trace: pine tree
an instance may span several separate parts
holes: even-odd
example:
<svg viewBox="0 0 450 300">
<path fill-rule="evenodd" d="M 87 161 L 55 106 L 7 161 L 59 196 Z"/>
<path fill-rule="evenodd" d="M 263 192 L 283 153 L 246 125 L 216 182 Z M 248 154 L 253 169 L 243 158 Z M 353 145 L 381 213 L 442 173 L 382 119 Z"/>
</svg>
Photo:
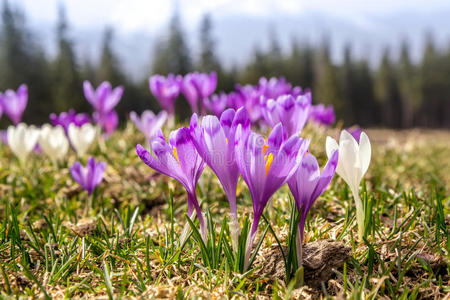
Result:
<svg viewBox="0 0 450 300">
<path fill-rule="evenodd" d="M 119 61 L 114 52 L 113 47 L 114 32 L 112 28 L 107 27 L 104 32 L 102 44 L 102 49 L 100 61 L 100 65 L 98 71 L 97 77 L 99 82 L 104 81 L 109 81 L 113 86 L 125 84 L 125 76 L 122 72 Z"/>
<path fill-rule="evenodd" d="M 338 119 L 342 119 L 344 112 L 344 104 L 341 97 L 341 94 L 336 67 L 332 64 L 330 54 L 330 47 L 328 39 L 325 39 L 320 50 L 317 65 L 317 79 L 314 84 L 314 98 L 316 102 L 327 104 L 332 104 L 336 112 Z"/>
<path fill-rule="evenodd" d="M 86 103 L 83 99 L 82 92 L 82 86 L 72 42 L 67 35 L 68 27 L 64 5 L 59 7 L 59 18 L 57 28 L 58 49 L 59 51 L 57 56 L 53 64 L 52 73 L 52 82 L 53 88 L 52 92 L 53 96 L 53 107 L 57 112 L 66 111 L 71 108 L 74 108 L 78 110 L 87 108 Z"/>
<path fill-rule="evenodd" d="M 401 114 L 400 110 L 398 85 L 394 67 L 391 62 L 390 57 L 389 50 L 386 48 L 383 53 L 381 65 L 376 75 L 375 84 L 375 93 L 376 99 L 381 108 L 381 118 L 383 126 L 397 127 L 401 126 L 399 121 Z"/>
<path fill-rule="evenodd" d="M 362 59 L 353 66 L 354 75 L 352 76 L 354 80 L 354 85 L 352 88 L 352 93 L 353 101 L 352 105 L 354 110 L 354 121 L 361 126 L 371 126 L 379 124 L 379 113 L 374 98 L 374 85 L 372 73 L 367 60 Z"/>
<path fill-rule="evenodd" d="M 433 39 L 431 35 L 428 35 L 427 38 L 425 50 L 420 69 L 420 90 L 421 102 L 420 115 L 419 117 L 422 125 L 432 127 L 437 127 L 444 123 L 448 119 L 448 115 L 445 115 L 446 107 L 448 105 L 446 92 L 450 91 L 445 87 L 449 86 L 446 68 L 446 56 L 441 53 L 439 53 L 435 47 Z"/>
<path fill-rule="evenodd" d="M 200 27 L 200 40 L 200 57 L 197 66 L 197 70 L 204 72 L 209 72 L 214 71 L 218 72 L 220 69 L 220 64 L 218 59 L 215 53 L 215 42 L 212 36 L 212 24 L 211 15 L 207 14 L 203 16 Z"/>
<path fill-rule="evenodd" d="M 262 51 L 258 45 L 256 45 L 253 51 L 253 59 L 248 63 L 243 71 L 241 71 L 240 81 L 245 84 L 249 83 L 251 84 L 255 84 L 258 82 L 259 78 L 263 76 L 267 77 L 270 70 L 267 58 L 267 54 Z"/>
<path fill-rule="evenodd" d="M 267 67 L 269 71 L 268 74 L 262 75 L 268 77 L 275 77 L 284 76 L 284 70 L 283 55 L 276 31 L 271 27 L 269 34 L 269 47 L 268 51 L 266 55 Z"/>
<path fill-rule="evenodd" d="M 409 44 L 404 40 L 402 43 L 400 57 L 398 74 L 399 80 L 399 88 L 401 100 L 402 107 L 402 111 L 401 126 L 404 128 L 408 128 L 413 126 L 414 118 L 414 114 L 418 107 L 419 101 L 417 85 L 417 77 L 415 69 L 411 62 L 409 51 Z"/>
<path fill-rule="evenodd" d="M 49 91 L 48 64 L 47 60 L 41 48 L 35 41 L 31 33 L 26 27 L 26 23 L 25 16 L 16 8 L 11 7 L 8 1 L 4 0 L 1 18 L 2 25 L 1 29 L 0 68 L 0 90 L 11 89 L 16 89 L 20 84 L 25 83 L 28 85 L 29 95 L 29 101 L 24 116 L 24 120 L 31 123 L 44 121 L 48 119 L 48 115 L 52 110 L 51 99 Z"/>
<path fill-rule="evenodd" d="M 152 69 L 154 73 L 165 75 L 169 73 L 180 74 L 184 75 L 192 70 L 192 62 L 188 47 L 184 37 L 184 33 L 182 29 L 180 17 L 177 11 L 176 11 L 171 19 L 169 27 L 168 39 L 159 39 L 155 48 L 155 52 Z"/>
<path fill-rule="evenodd" d="M 353 64 L 351 48 L 349 44 L 347 44 L 344 49 L 344 62 L 342 68 L 342 78 L 341 76 L 342 84 L 342 89 L 344 101 L 345 111 L 345 119 L 348 124 L 352 124 L 356 121 L 358 112 L 356 105 L 359 104 L 364 104 L 364 102 L 357 103 L 361 100 L 357 98 L 355 94 L 355 88 L 356 80 L 355 76 L 356 71 Z"/>
<path fill-rule="evenodd" d="M 312 47 L 308 44 L 300 46 L 297 40 L 293 39 L 291 43 L 291 50 L 289 56 L 286 57 L 284 61 L 284 67 L 286 79 L 293 84 L 301 87 L 305 89 L 307 88 L 311 89 L 313 85 L 314 71 L 314 55 Z"/>
<path fill-rule="evenodd" d="M 157 74 L 166 75 L 172 72 L 172 70 L 170 70 L 169 61 L 169 55 L 167 50 L 168 46 L 168 44 L 166 40 L 165 40 L 161 37 L 156 41 L 154 49 L 154 53 L 152 57 L 152 65 L 151 69 L 153 74 Z"/>
</svg>

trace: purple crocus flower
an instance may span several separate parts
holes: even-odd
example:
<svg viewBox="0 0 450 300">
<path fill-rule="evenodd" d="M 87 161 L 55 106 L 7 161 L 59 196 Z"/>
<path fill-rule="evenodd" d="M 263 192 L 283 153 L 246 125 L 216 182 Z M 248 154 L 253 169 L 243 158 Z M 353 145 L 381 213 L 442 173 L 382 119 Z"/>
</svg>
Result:
<svg viewBox="0 0 450 300">
<path fill-rule="evenodd" d="M 72 167 L 70 168 L 72 177 L 83 189 L 87 191 L 90 196 L 97 185 L 99 185 L 103 178 L 104 172 L 106 168 L 106 162 L 96 162 L 94 157 L 90 157 L 85 168 L 80 162 L 76 161 Z"/>
<path fill-rule="evenodd" d="M 187 100 L 191 107 L 193 113 L 199 113 L 198 102 L 203 100 L 208 97 L 213 93 L 216 88 L 217 84 L 217 75 L 215 72 L 211 72 L 210 74 L 194 72 L 195 73 L 189 73 L 184 76 L 182 86 L 182 91 Z M 205 112 L 202 104 L 202 113 Z"/>
<path fill-rule="evenodd" d="M 121 85 L 113 89 L 110 83 L 105 81 L 98 86 L 96 90 L 94 89 L 89 81 L 84 81 L 83 85 L 84 91 L 84 95 L 88 101 L 99 114 L 105 115 L 112 111 L 121 99 L 124 89 Z"/>
<path fill-rule="evenodd" d="M 244 106 L 245 106 L 245 100 L 241 93 L 235 92 L 230 92 L 227 97 L 227 106 L 236 110 Z"/>
<path fill-rule="evenodd" d="M 106 136 L 109 136 L 114 132 L 118 125 L 118 116 L 115 110 L 113 110 L 105 114 L 102 114 L 98 112 L 94 112 L 93 115 L 93 120 L 102 127 L 104 131 Z"/>
<path fill-rule="evenodd" d="M 290 95 L 279 96 L 276 100 L 270 99 L 266 101 L 261 98 L 262 113 L 266 121 L 270 126 L 274 126 L 278 123 L 281 122 L 288 136 L 298 134 L 304 127 L 309 116 L 309 112 L 311 105 L 311 93 L 308 92 L 295 98 Z"/>
<path fill-rule="evenodd" d="M 191 117 L 190 126 L 190 130 L 193 141 L 198 153 L 213 171 L 217 176 L 222 185 L 230 205 L 232 226 L 231 229 L 233 248 L 237 251 L 238 244 L 239 226 L 236 207 L 236 189 L 240 173 L 235 160 L 235 136 L 238 125 L 242 129 L 241 138 L 245 138 L 250 130 L 250 120 L 247 112 L 245 108 L 241 108 L 238 110 L 228 109 L 222 113 L 220 120 L 215 116 L 210 115 L 203 117 L 200 125 L 196 113 Z"/>
<path fill-rule="evenodd" d="M 309 140 L 303 140 L 298 136 L 294 135 L 286 139 L 282 124 L 278 123 L 273 129 L 266 143 L 263 137 L 257 133 L 251 132 L 247 138 L 242 138 L 242 129 L 238 127 L 236 138 L 237 142 L 236 157 L 237 165 L 241 174 L 249 189 L 252 197 L 254 217 L 247 243 L 244 269 L 248 269 L 248 261 L 255 236 L 257 231 L 260 218 L 266 205 L 273 194 L 282 186 L 286 183 L 295 172 L 300 164 L 309 146 Z"/>
<path fill-rule="evenodd" d="M 203 104 L 206 109 L 218 117 L 220 116 L 227 106 L 228 102 L 228 96 L 226 93 L 222 92 L 219 95 L 215 94 L 208 98 L 204 98 L 203 100 Z"/>
<path fill-rule="evenodd" d="M 4 92 L 5 93 L 0 93 L 0 104 L 4 113 L 9 117 L 12 122 L 16 125 L 21 122 L 24 111 L 27 105 L 28 99 L 28 89 L 26 85 L 22 83 L 17 90 L 17 92 L 9 89 Z"/>
<path fill-rule="evenodd" d="M 0 100 L 0 119 L 1 119 L 3 112 L 3 108 Z"/>
<path fill-rule="evenodd" d="M 270 78 L 269 80 L 264 77 L 261 77 L 258 83 L 259 89 L 263 95 L 267 98 L 275 99 L 276 98 L 282 95 L 289 94 L 290 94 L 292 89 L 292 85 L 286 81 L 284 77 L 277 78 L 275 77 Z"/>
<path fill-rule="evenodd" d="M 193 209 L 195 209 L 200 225 L 202 236 L 206 240 L 206 226 L 204 220 L 196 195 L 196 185 L 205 166 L 204 162 L 197 152 L 194 145 L 188 128 L 184 127 L 171 132 L 169 138 L 169 143 L 166 142 L 161 130 L 158 133 L 152 142 L 152 149 L 155 155 L 154 156 L 139 144 L 136 147 L 137 154 L 145 164 L 157 171 L 173 178 L 180 182 L 184 187 L 188 195 L 188 214 L 190 218 L 193 213 Z"/>
<path fill-rule="evenodd" d="M 325 190 L 334 176 L 338 161 L 338 151 L 335 150 L 328 161 L 321 174 L 316 158 L 311 154 L 307 153 L 294 175 L 287 181 L 296 203 L 297 208 L 301 215 L 300 218 L 298 232 L 296 240 L 297 242 L 297 254 L 299 265 L 302 265 L 302 244 L 304 236 L 304 227 L 307 216 L 312 205 L 315 201 Z"/>
<path fill-rule="evenodd" d="M 53 126 L 61 125 L 64 129 L 67 135 L 68 128 L 70 124 L 73 124 L 78 127 L 82 126 L 82 125 L 90 122 L 90 119 L 88 115 L 84 113 L 78 113 L 78 115 L 74 109 L 70 109 L 68 112 L 63 112 L 58 115 L 54 113 L 50 114 L 49 118 Z"/>
<path fill-rule="evenodd" d="M 317 123 L 329 126 L 330 125 L 332 125 L 335 121 L 335 115 L 333 107 L 331 105 L 327 107 L 326 106 L 322 104 L 317 104 L 319 105 L 314 105 L 311 107 L 309 119 Z"/>
<path fill-rule="evenodd" d="M 156 134 L 160 130 L 167 119 L 167 111 L 162 111 L 156 115 L 150 110 L 145 110 L 139 118 L 137 113 L 133 111 L 130 114 L 130 118 L 136 127 L 145 135 L 148 146 L 151 140 Z"/>
<path fill-rule="evenodd" d="M 259 120 L 262 114 L 260 104 L 260 99 L 262 95 L 261 90 L 257 87 L 250 85 L 241 86 L 240 84 L 237 84 L 236 87 L 237 92 L 239 93 L 243 100 L 243 104 L 247 110 L 249 114 L 251 122 L 253 123 Z"/>
<path fill-rule="evenodd" d="M 176 75 L 170 74 L 166 77 L 159 75 L 154 75 L 150 77 L 149 82 L 149 86 L 151 91 L 154 96 L 159 102 L 162 108 L 167 111 L 170 116 L 174 116 L 175 112 L 175 101 L 178 96 L 180 92 L 183 79 L 181 75 Z"/>
</svg>

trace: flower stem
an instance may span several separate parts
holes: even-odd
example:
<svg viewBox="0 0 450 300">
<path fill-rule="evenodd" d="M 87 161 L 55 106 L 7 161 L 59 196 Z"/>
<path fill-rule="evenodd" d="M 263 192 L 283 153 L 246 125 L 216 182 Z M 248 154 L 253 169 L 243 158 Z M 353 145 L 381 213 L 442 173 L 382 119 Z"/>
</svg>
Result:
<svg viewBox="0 0 450 300">
<path fill-rule="evenodd" d="M 249 261 L 251 253 L 254 240 L 257 232 L 259 220 L 259 218 L 255 219 L 254 219 L 252 224 L 250 233 L 247 238 L 246 246 L 246 250 L 244 260 L 244 270 L 242 271 L 246 272 L 248 270 L 250 263 Z"/>
<path fill-rule="evenodd" d="M 87 218 L 89 217 L 89 213 L 91 209 L 92 203 L 93 203 L 94 193 L 91 193 L 93 194 L 87 196 L 86 198 L 85 211 L 85 217 Z"/>
<path fill-rule="evenodd" d="M 303 264 L 303 254 L 302 243 L 302 239 L 300 230 L 301 230 L 299 225 L 299 229 L 297 230 L 296 237 L 296 251 L 297 255 L 298 267 L 301 267 Z"/>
<path fill-rule="evenodd" d="M 358 189 L 352 189 L 352 193 L 355 200 L 356 211 L 356 215 L 358 228 L 358 233 L 360 240 L 363 240 L 364 234 L 364 228 L 365 218 L 363 206 L 361 199 L 360 200 Z"/>
<path fill-rule="evenodd" d="M 238 218 L 236 213 L 231 213 L 230 216 L 231 218 L 230 231 L 232 242 L 232 246 L 235 253 L 239 252 L 238 251 L 238 240 L 240 232 L 240 226 L 238 220 Z"/>
<path fill-rule="evenodd" d="M 195 193 L 188 193 L 188 202 L 190 202 L 193 206 L 195 210 L 199 220 L 201 232 L 202 237 L 205 243 L 207 242 L 207 233 L 206 226 L 203 215 L 200 208 L 197 198 Z M 189 211 L 188 214 L 190 214 Z"/>
</svg>

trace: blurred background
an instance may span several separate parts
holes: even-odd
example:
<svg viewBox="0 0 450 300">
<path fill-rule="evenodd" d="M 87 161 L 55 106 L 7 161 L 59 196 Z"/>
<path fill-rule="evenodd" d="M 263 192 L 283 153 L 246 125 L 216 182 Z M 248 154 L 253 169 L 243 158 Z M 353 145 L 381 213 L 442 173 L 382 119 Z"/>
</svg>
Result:
<svg viewBox="0 0 450 300">
<path fill-rule="evenodd" d="M 219 78 L 217 91 L 232 91 L 237 82 L 255 84 L 260 77 L 282 76 L 295 85 L 312 89 L 314 102 L 334 105 L 338 120 L 343 120 L 345 125 L 357 124 L 361 126 L 402 128 L 419 127 L 450 128 L 450 1 L 432 0 L 363 1 L 225 0 L 210 1 L 192 0 L 166 1 L 130 0 L 0 0 L 0 90 L 15 89 L 22 83 L 29 85 L 29 102 L 24 118 L 25 122 L 39 124 L 47 121 L 49 113 L 66 111 L 70 108 L 90 112 L 90 107 L 83 95 L 82 82 L 87 79 L 97 85 L 106 79 L 114 85 L 125 85 L 125 93 L 117 109 L 122 119 L 126 118 L 129 110 L 160 109 L 148 90 L 148 77 L 153 74 L 184 73 L 192 71 L 217 71 Z M 4 117 L 0 122 L 0 127 L 4 128 L 8 122 Z"/>
</svg>

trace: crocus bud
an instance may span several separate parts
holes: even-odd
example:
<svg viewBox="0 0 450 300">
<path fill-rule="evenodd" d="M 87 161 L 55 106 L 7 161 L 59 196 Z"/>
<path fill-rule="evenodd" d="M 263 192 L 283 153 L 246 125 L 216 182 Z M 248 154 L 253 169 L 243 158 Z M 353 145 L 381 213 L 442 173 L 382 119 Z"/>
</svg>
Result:
<svg viewBox="0 0 450 300">
<path fill-rule="evenodd" d="M 76 151 L 79 156 L 83 156 L 91 145 L 96 137 L 96 133 L 97 133 L 96 129 L 92 124 L 88 123 L 80 127 L 78 127 L 72 123 L 69 126 L 68 133 L 70 141 L 72 145 Z"/>
<path fill-rule="evenodd" d="M 38 140 L 39 134 L 39 130 L 34 126 L 29 126 L 23 123 L 20 123 L 16 126 L 9 126 L 7 130 L 7 136 L 8 144 L 12 152 L 17 156 L 21 163 L 25 163 L 27 158 L 30 153 L 35 147 Z"/>
<path fill-rule="evenodd" d="M 66 137 L 63 127 L 59 125 L 53 128 L 50 124 L 46 124 L 41 127 L 39 138 L 39 144 L 43 152 L 50 157 L 54 161 L 60 160 L 64 158 L 69 148 L 69 143 Z"/>
<path fill-rule="evenodd" d="M 339 149 L 339 158 L 336 171 L 344 180 L 347 183 L 351 190 L 355 200 L 358 228 L 358 232 L 361 240 L 364 234 L 364 217 L 363 204 L 359 196 L 359 185 L 370 164 L 371 156 L 371 145 L 368 137 L 363 131 L 360 135 L 359 144 L 350 133 L 345 130 L 341 132 L 339 144 L 332 137 L 327 137 L 326 142 L 326 149 L 327 155 L 330 159 L 334 151 Z"/>
<path fill-rule="evenodd" d="M 100 184 L 103 178 L 104 172 L 106 168 L 106 162 L 96 162 L 94 157 L 90 157 L 85 168 L 80 162 L 76 161 L 72 167 L 70 168 L 71 174 L 73 178 L 83 189 L 87 191 L 90 196 L 97 185 L 98 186 Z"/>
<path fill-rule="evenodd" d="M 27 105 L 28 99 L 28 90 L 26 85 L 22 84 L 17 91 L 7 89 L 4 94 L 0 94 L 0 104 L 5 114 L 10 118 L 12 122 L 16 125 L 22 120 L 22 116 Z"/>
</svg>

